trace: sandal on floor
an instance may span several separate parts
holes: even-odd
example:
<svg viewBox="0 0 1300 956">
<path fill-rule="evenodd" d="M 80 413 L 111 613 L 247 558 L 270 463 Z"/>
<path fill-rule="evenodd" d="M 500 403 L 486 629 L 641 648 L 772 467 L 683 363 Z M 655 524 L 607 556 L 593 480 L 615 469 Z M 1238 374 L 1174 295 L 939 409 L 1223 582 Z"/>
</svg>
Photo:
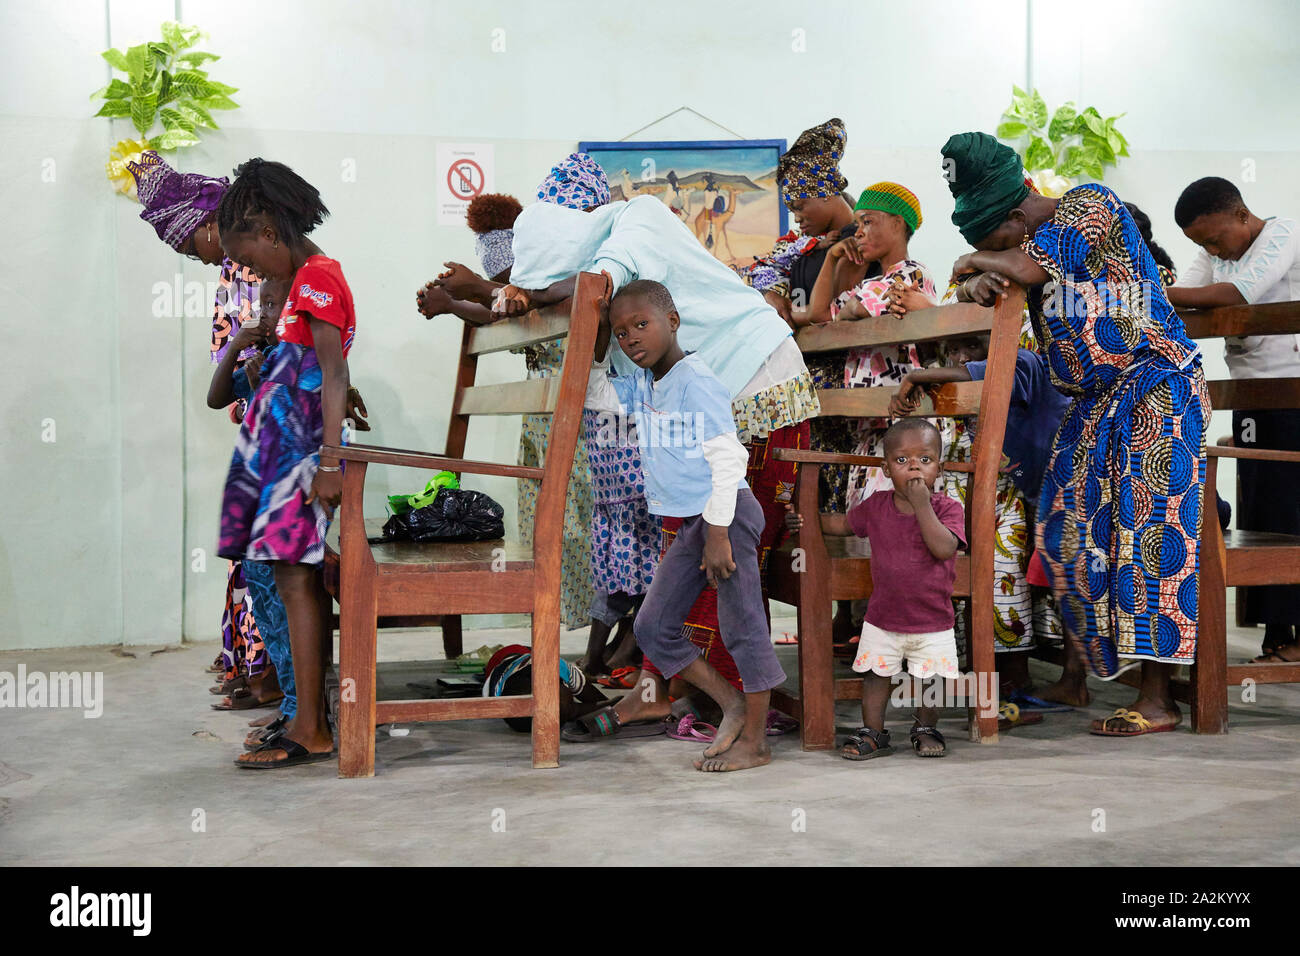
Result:
<svg viewBox="0 0 1300 956">
<path fill-rule="evenodd" d="M 1113 737 L 1129 737 L 1155 733 L 1170 732 L 1176 729 L 1177 724 L 1155 726 L 1140 713 L 1123 708 L 1119 708 L 1108 717 L 1093 721 L 1090 731 L 1093 735 Z M 1107 729 L 1111 721 L 1122 721 L 1113 729 Z M 1134 729 L 1121 730 L 1120 727 L 1130 727 Z"/>
<path fill-rule="evenodd" d="M 608 676 L 596 678 L 596 683 L 601 686 L 616 689 L 630 689 L 634 687 L 636 676 L 639 672 L 639 667 L 626 666 L 614 669 Z"/>
<path fill-rule="evenodd" d="M 592 742 L 616 738 L 634 738 L 660 736 L 665 732 L 667 725 L 663 719 L 630 721 L 625 723 L 619 721 L 613 706 L 607 706 L 566 724 L 561 729 L 561 739 L 570 742 Z"/>
<path fill-rule="evenodd" d="M 943 757 L 947 755 L 946 740 L 936 727 L 918 724 L 913 725 L 910 732 L 910 737 L 914 752 L 918 757 L 929 758 Z M 926 737 L 935 740 L 941 745 L 942 749 L 937 751 L 921 751 L 921 737 Z"/>
<path fill-rule="evenodd" d="M 236 765 L 244 769 L 267 770 L 296 765 L 328 761 L 335 757 L 334 751 L 319 753 L 314 753 L 289 738 L 281 736 L 267 742 L 257 752 L 265 750 L 282 750 L 286 755 L 286 759 L 279 761 L 255 762 L 239 760 L 235 761 Z"/>
<path fill-rule="evenodd" d="M 800 723 L 795 719 L 774 708 L 769 710 L 766 718 L 765 731 L 766 736 L 778 736 L 786 734 L 798 729 Z"/>
<path fill-rule="evenodd" d="M 833 658 L 838 659 L 851 659 L 855 657 L 858 649 L 859 637 L 855 635 L 846 644 L 832 644 L 832 650 Z"/>
<path fill-rule="evenodd" d="M 209 688 L 209 693 L 222 696 L 229 695 L 238 690 L 248 688 L 248 678 L 243 675 L 238 675 Z"/>
<path fill-rule="evenodd" d="M 247 751 L 256 751 L 271 740 L 279 736 L 284 732 L 287 720 L 282 713 L 274 721 L 263 728 L 254 729 L 245 740 L 244 746 Z"/>
<path fill-rule="evenodd" d="M 879 732 L 867 727 L 862 727 L 849 737 L 840 749 L 841 756 L 845 759 L 859 761 L 892 755 L 895 751 L 890 742 L 890 732 L 886 730 Z"/>
<path fill-rule="evenodd" d="M 1042 713 L 1022 710 L 1017 704 L 1009 700 L 999 705 L 998 716 L 998 728 L 999 732 L 1007 731 L 1015 727 L 1041 723 L 1044 719 Z"/>
<path fill-rule="evenodd" d="M 219 704 L 211 705 L 212 709 L 219 711 L 237 711 L 254 709 L 278 705 L 284 698 L 283 692 L 278 692 L 270 699 L 258 699 L 250 690 L 242 689 L 233 693 Z"/>
<path fill-rule="evenodd" d="M 1007 700 L 1018 707 L 1022 713 L 1048 713 L 1073 711 L 1073 707 L 1066 704 L 1047 700 L 1032 695 L 1022 690 L 1016 690 L 1007 695 Z"/>
<path fill-rule="evenodd" d="M 666 734 L 670 739 L 692 742 L 712 742 L 718 729 L 713 725 L 698 719 L 695 714 L 689 713 L 680 718 L 670 717 L 665 721 L 667 727 Z"/>
</svg>

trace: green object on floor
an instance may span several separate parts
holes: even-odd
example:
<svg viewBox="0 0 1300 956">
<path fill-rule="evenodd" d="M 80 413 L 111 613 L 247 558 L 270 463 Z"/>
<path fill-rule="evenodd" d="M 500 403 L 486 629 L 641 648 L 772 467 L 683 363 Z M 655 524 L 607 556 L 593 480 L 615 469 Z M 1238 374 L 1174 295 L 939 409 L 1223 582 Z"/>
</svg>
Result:
<svg viewBox="0 0 1300 956">
<path fill-rule="evenodd" d="M 396 515 L 402 515 L 414 510 L 432 503 L 442 488 L 459 489 L 459 480 L 453 472 L 443 470 L 433 477 L 427 484 L 422 492 L 409 495 L 388 495 L 388 503 L 391 512 Z"/>
</svg>

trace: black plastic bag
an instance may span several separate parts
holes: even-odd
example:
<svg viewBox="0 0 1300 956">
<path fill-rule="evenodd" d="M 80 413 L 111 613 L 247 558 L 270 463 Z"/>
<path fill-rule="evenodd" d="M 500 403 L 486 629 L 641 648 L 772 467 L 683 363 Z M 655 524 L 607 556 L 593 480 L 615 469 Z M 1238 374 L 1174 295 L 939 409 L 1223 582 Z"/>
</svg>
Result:
<svg viewBox="0 0 1300 956">
<path fill-rule="evenodd" d="M 466 540 L 477 541 L 497 539 L 504 537 L 503 508 L 486 494 L 472 490 L 446 488 L 440 491 L 432 504 L 412 511 L 404 516 L 407 536 L 411 540 L 419 542 L 442 540 Z"/>
<path fill-rule="evenodd" d="M 391 515 L 382 528 L 382 537 L 367 539 L 374 543 L 386 541 L 399 541 L 410 540 L 410 534 L 407 522 L 409 512 Z"/>
</svg>

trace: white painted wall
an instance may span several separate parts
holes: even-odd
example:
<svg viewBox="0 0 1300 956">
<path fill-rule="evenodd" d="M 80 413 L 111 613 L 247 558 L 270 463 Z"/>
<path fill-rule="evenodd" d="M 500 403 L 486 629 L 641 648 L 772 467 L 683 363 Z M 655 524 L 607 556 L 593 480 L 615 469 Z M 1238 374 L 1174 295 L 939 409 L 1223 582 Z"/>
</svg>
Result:
<svg viewBox="0 0 1300 956">
<path fill-rule="evenodd" d="M 372 407 L 375 443 L 438 450 L 443 443 L 458 329 L 449 318 L 426 322 L 413 309 L 413 293 L 447 259 L 475 262 L 469 231 L 434 224 L 434 152 L 439 141 L 490 142 L 496 146 L 496 188 L 527 199 L 548 167 L 581 139 L 616 140 L 685 104 L 748 138 L 786 137 L 836 114 L 849 126 L 846 172 L 853 188 L 894 179 L 918 192 L 926 219 L 912 252 L 941 274 L 963 249 L 939 169 L 938 147 L 954 131 L 993 128 L 1014 84 L 1034 81 L 1053 107 L 1067 98 L 1117 114 L 1135 154 L 1105 180 L 1152 215 L 1157 238 L 1181 264 L 1194 252 L 1172 223 L 1173 201 L 1186 182 L 1209 173 L 1240 180 L 1243 160 L 1255 160 L 1256 180 L 1241 187 L 1260 214 L 1300 215 L 1300 126 L 1287 98 L 1300 79 L 1299 8 L 1285 0 L 1126 2 L 1095 0 L 1086 6 L 1017 0 L 962 0 L 704 3 L 664 0 L 650 9 L 571 2 L 342 0 L 63 0 L 54 4 L 0 4 L 0 174 L 6 374 L 0 381 L 4 450 L 0 473 L 6 504 L 0 535 L 0 649 L 216 637 L 224 579 L 221 561 L 191 571 L 191 551 L 215 549 L 218 504 L 235 427 L 206 407 L 209 294 L 199 316 L 153 318 L 155 283 L 212 281 L 212 270 L 173 255 L 102 178 L 108 146 L 130 133 L 129 124 L 95 119 L 87 95 L 110 77 L 98 51 L 153 37 L 159 21 L 176 16 L 210 31 L 216 77 L 239 87 L 240 111 L 218 117 L 226 128 L 177 158 L 181 168 L 221 174 L 252 154 L 287 161 L 320 188 L 334 215 L 316 235 L 322 248 L 343 262 L 361 314 L 351 373 Z M 471 432 L 471 456 L 512 460 L 518 420 L 504 420 Z M 657 139 L 726 137 L 687 113 L 647 132 Z M 415 486 L 416 474 L 373 469 L 370 500 Z M 484 365 L 485 377 L 515 378 L 521 360 L 503 355 Z M 512 483 L 485 479 L 478 485 L 512 507 Z M 45 419 L 54 419 L 57 442 L 41 441 Z M 356 182 L 342 181 L 345 160 L 354 163 Z M 1227 374 L 1213 354 L 1211 377 Z M 56 179 L 41 181 L 51 159 Z"/>
</svg>

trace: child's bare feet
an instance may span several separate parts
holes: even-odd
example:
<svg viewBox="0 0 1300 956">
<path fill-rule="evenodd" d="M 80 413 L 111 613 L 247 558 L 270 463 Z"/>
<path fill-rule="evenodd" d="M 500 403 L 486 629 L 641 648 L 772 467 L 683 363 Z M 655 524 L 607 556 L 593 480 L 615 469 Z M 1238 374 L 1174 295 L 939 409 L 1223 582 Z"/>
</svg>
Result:
<svg viewBox="0 0 1300 956">
<path fill-rule="evenodd" d="M 641 670 L 637 676 L 636 682 L 614 706 L 620 723 L 650 720 L 669 716 L 671 711 L 667 683 L 660 677 L 653 676 Z"/>
<path fill-rule="evenodd" d="M 745 701 L 743 695 L 733 689 L 734 698 L 718 701 L 722 709 L 723 715 L 712 743 L 703 753 L 704 758 L 713 758 L 727 751 L 736 743 L 744 728 L 746 713 Z"/>
<path fill-rule="evenodd" d="M 709 756 L 707 749 L 702 758 L 693 762 L 696 769 L 705 772 L 727 772 L 748 769 L 768 764 L 771 760 L 771 750 L 764 739 L 752 740 L 747 737 L 740 737 L 725 752 L 715 756 Z"/>
</svg>

